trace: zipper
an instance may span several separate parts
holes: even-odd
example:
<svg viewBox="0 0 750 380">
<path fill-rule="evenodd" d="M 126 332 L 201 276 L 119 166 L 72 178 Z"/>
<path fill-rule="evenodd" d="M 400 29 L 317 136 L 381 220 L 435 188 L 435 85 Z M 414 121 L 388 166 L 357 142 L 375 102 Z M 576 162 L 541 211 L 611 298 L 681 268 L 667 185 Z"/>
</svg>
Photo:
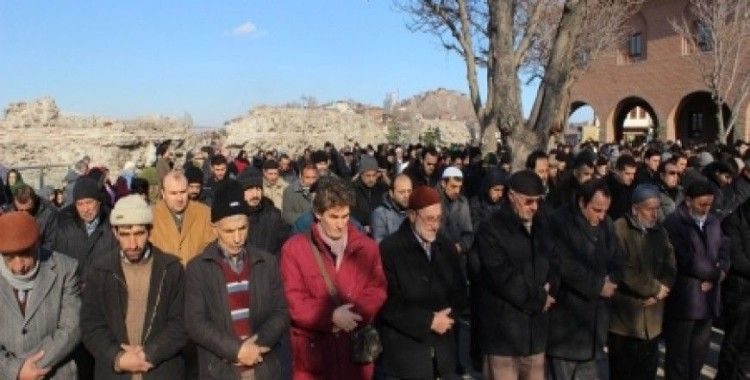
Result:
<svg viewBox="0 0 750 380">
<path fill-rule="evenodd" d="M 167 270 L 165 267 L 162 271 L 162 275 L 161 277 L 156 299 L 154 307 L 152 310 L 152 314 L 145 334 L 142 340 L 145 343 L 147 341 L 153 326 L 153 324 L 160 302 L 163 286 L 166 275 Z"/>
</svg>

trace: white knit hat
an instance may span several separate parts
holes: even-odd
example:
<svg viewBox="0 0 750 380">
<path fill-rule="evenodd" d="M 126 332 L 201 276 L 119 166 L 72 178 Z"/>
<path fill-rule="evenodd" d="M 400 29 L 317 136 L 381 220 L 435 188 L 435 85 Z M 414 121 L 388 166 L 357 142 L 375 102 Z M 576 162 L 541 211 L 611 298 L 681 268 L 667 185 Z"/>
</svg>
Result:
<svg viewBox="0 0 750 380">
<path fill-rule="evenodd" d="M 140 195 L 134 195 L 136 194 L 126 196 L 117 201 L 110 215 L 110 224 L 114 226 L 125 225 L 150 225 L 153 221 L 153 214 L 151 208 Z"/>
<path fill-rule="evenodd" d="M 452 166 L 450 166 L 445 169 L 442 174 L 442 178 L 444 179 L 449 178 L 463 178 L 463 174 L 462 174 L 461 170 L 456 167 Z"/>
</svg>

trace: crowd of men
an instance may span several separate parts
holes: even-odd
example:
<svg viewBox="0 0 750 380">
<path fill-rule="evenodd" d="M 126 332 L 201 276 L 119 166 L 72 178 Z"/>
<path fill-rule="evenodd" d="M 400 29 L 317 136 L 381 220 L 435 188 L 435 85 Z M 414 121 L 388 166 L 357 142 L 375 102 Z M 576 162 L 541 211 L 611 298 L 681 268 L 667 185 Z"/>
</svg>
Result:
<svg viewBox="0 0 750 380">
<path fill-rule="evenodd" d="M 732 145 L 687 145 L 653 142 L 643 146 L 585 144 L 533 152 L 520 164 L 505 150 L 483 157 L 476 147 L 388 146 L 309 149 L 297 158 L 267 150 L 248 158 L 244 151 L 231 158 L 226 151 L 201 148 L 178 165 L 169 143 L 158 146 L 152 187 L 129 162 L 117 178 L 83 158 L 66 177 L 66 188 L 51 192 L 24 184 L 17 170 L 3 175 L 0 223 L 0 378 L 5 379 L 384 379 L 448 379 L 478 374 L 485 379 L 655 379 L 661 342 L 665 345 L 664 372 L 667 379 L 699 379 L 709 349 L 712 327 L 724 329 L 717 379 L 750 379 L 750 150 L 742 141 Z M 383 349 L 376 358 L 360 360 L 364 333 L 374 330 L 365 343 Z"/>
</svg>

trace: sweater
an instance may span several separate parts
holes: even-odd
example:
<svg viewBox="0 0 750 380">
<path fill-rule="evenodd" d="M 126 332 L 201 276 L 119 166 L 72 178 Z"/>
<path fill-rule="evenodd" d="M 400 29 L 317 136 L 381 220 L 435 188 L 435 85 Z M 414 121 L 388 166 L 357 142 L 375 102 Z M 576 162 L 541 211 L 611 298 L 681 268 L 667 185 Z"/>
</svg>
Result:
<svg viewBox="0 0 750 380">
<path fill-rule="evenodd" d="M 153 261 L 150 256 L 145 258 L 141 262 L 131 263 L 126 260 L 122 261 L 122 268 L 127 286 L 127 306 L 126 310 L 125 323 L 127 331 L 128 341 L 130 345 L 142 345 L 142 339 L 146 313 L 150 281 L 153 265 Z M 143 378 L 141 374 L 135 374 L 130 377 L 134 380 L 139 380 Z"/>
</svg>

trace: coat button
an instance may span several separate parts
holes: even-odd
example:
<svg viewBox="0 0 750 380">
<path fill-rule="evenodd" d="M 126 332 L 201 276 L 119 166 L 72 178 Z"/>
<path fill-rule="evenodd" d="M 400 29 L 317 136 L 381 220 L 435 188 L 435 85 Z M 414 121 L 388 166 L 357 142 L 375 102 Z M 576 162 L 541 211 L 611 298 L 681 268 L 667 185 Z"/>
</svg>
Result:
<svg viewBox="0 0 750 380">
<path fill-rule="evenodd" d="M 22 329 L 22 334 L 24 335 L 28 333 L 28 330 L 25 328 Z"/>
</svg>

